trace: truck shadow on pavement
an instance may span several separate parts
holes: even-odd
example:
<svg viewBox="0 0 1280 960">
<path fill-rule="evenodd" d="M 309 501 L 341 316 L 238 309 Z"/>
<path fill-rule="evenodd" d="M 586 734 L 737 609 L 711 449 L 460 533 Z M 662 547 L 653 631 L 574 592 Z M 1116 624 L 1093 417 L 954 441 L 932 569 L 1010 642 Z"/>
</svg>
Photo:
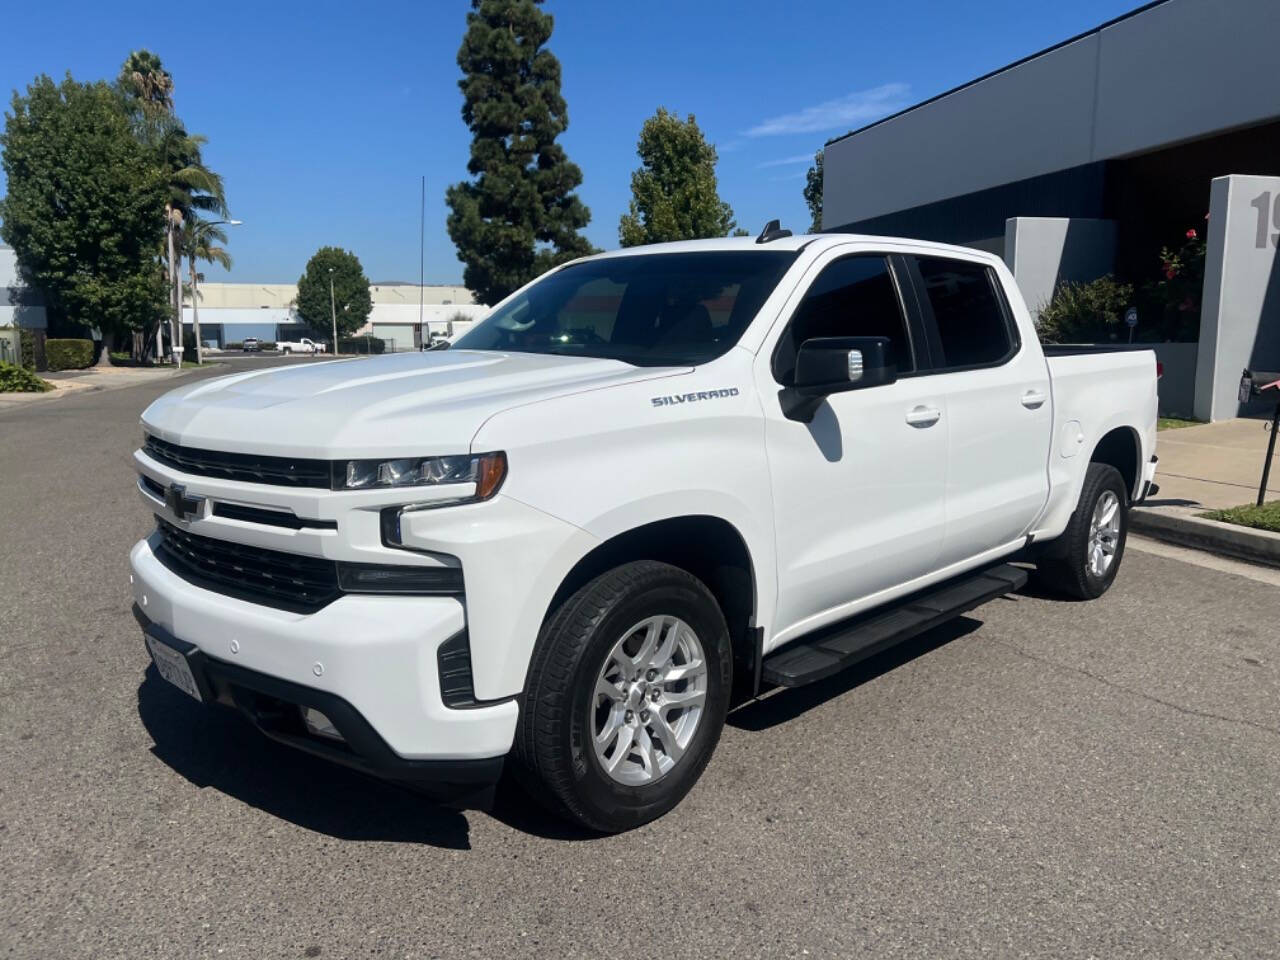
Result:
<svg viewBox="0 0 1280 960">
<path fill-rule="evenodd" d="M 151 665 L 138 689 L 138 715 L 154 742 L 153 755 L 197 787 L 211 787 L 246 804 L 301 827 L 339 839 L 416 843 L 451 849 L 470 849 L 468 820 L 460 812 L 441 807 L 404 788 L 369 777 L 269 740 L 239 715 L 221 708 L 200 706 L 159 677 Z"/>
<path fill-rule="evenodd" d="M 726 721 L 729 726 L 749 731 L 760 731 L 792 720 L 811 709 L 851 691 L 862 685 L 911 661 L 979 629 L 984 622 L 967 616 L 960 616 L 827 678 L 795 689 L 776 687 L 764 692 L 761 698 L 749 701 L 731 712 Z"/>
</svg>

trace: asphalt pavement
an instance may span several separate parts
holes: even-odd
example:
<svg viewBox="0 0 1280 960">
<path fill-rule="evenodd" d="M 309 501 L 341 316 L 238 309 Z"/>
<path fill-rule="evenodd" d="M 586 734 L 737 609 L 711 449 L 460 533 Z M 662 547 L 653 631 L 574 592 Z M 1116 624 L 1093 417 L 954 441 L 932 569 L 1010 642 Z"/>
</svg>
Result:
<svg viewBox="0 0 1280 960">
<path fill-rule="evenodd" d="M 130 611 L 127 551 L 153 524 L 137 496 L 130 455 L 140 439 L 137 414 L 172 381 L 0 412 L 0 956 L 47 958 L 638 957 L 1256 957 L 1280 954 L 1280 573 L 1133 539 L 1114 590 L 1097 603 L 1064 603 L 1029 592 L 993 602 L 847 674 L 805 690 L 778 693 L 736 711 L 702 782 L 671 816 L 627 835 L 597 839 L 572 832 L 511 793 L 494 812 L 441 811 L 411 794 L 269 743 L 232 713 L 203 709 L 154 674 Z"/>
</svg>

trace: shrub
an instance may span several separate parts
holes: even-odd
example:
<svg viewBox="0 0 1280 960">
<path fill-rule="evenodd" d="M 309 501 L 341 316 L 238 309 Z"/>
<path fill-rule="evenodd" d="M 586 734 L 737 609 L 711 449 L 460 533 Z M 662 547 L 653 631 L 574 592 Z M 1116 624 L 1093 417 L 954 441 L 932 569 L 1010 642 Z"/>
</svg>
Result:
<svg viewBox="0 0 1280 960">
<path fill-rule="evenodd" d="M 1123 314 L 1132 301 L 1133 288 L 1109 274 L 1086 283 L 1064 282 L 1057 287 L 1050 302 L 1041 308 L 1037 325 L 1041 341 L 1049 343 L 1088 343 L 1116 341 L 1128 333 L 1123 321 Z"/>
<path fill-rule="evenodd" d="M 382 339 L 371 337 L 357 337 L 353 338 L 339 338 L 339 352 L 349 354 L 383 354 L 386 349 L 386 343 Z"/>
<path fill-rule="evenodd" d="M 260 341 L 259 345 L 261 350 L 277 350 L 277 342 L 273 341 Z"/>
<path fill-rule="evenodd" d="M 53 386 L 30 371 L 16 365 L 5 362 L 0 362 L 0 393 L 9 392 L 46 392 L 53 389 Z"/>
<path fill-rule="evenodd" d="M 94 357 L 94 342 L 87 339 L 47 339 L 46 344 L 46 357 L 48 369 L 52 371 L 87 368 L 92 364 Z"/>
<path fill-rule="evenodd" d="M 243 350 L 243 341 L 230 341 L 225 344 L 225 350 Z"/>
<path fill-rule="evenodd" d="M 21 366 L 28 371 L 35 371 L 37 367 L 36 358 L 36 338 L 32 331 L 24 328 L 19 331 L 21 355 Z"/>
</svg>

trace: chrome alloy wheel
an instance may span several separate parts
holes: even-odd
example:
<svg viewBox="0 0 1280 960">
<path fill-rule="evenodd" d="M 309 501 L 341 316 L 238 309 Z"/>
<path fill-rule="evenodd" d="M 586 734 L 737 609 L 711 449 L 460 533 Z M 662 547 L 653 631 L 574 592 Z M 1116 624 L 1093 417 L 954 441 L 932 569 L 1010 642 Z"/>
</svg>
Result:
<svg viewBox="0 0 1280 960">
<path fill-rule="evenodd" d="M 1104 490 L 1095 505 L 1091 521 L 1087 562 L 1090 571 L 1095 578 L 1104 578 L 1114 562 L 1121 530 L 1121 504 L 1116 494 L 1110 490 Z"/>
<path fill-rule="evenodd" d="M 613 647 L 597 677 L 587 716 L 596 756 L 606 773 L 616 782 L 631 786 L 648 784 L 672 770 L 685 753 L 700 723 L 706 702 L 708 677 L 702 642 L 690 626 L 675 616 L 648 617 L 625 632 Z"/>
</svg>

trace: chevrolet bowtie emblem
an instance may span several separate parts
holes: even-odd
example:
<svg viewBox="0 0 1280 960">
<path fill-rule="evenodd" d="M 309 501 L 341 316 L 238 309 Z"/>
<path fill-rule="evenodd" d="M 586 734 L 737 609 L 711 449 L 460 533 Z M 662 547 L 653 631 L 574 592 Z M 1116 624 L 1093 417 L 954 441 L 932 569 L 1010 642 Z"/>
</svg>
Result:
<svg viewBox="0 0 1280 960">
<path fill-rule="evenodd" d="M 199 513 L 205 498 L 197 496 L 188 496 L 184 485 L 172 484 L 166 489 L 165 502 L 178 520 L 188 520 Z"/>
</svg>

